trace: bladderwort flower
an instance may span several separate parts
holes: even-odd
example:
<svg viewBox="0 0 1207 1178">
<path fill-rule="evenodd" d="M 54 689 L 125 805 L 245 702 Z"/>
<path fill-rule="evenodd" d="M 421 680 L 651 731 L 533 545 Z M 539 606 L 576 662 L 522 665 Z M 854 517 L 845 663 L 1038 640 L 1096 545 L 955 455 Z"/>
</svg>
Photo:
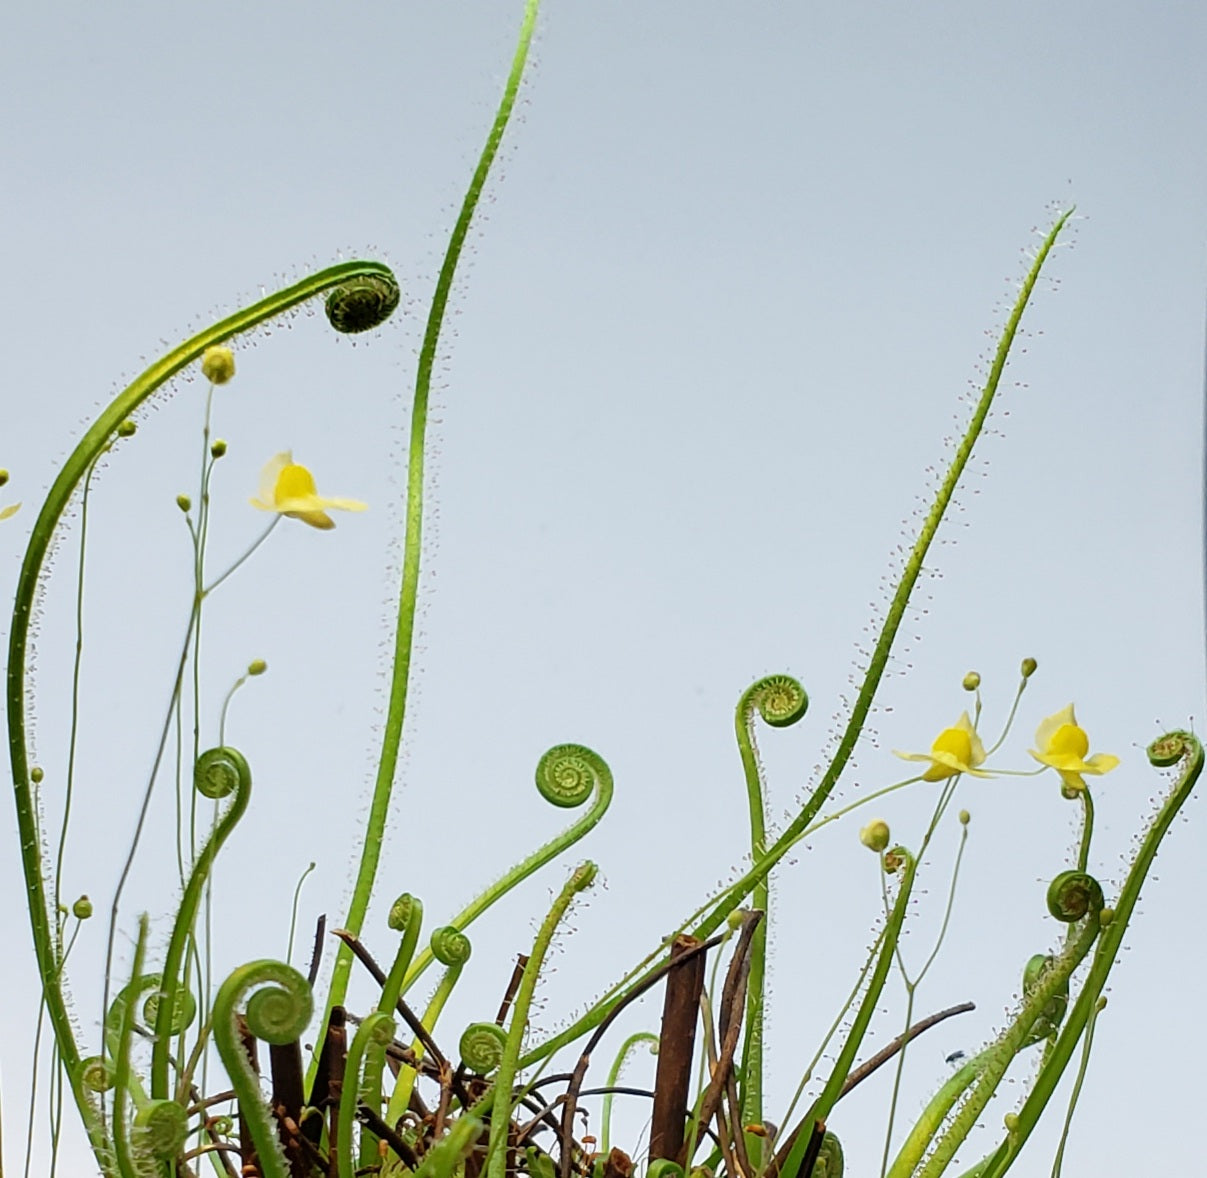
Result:
<svg viewBox="0 0 1207 1178">
<path fill-rule="evenodd" d="M 1098 753 L 1086 758 L 1089 748 L 1088 734 L 1076 722 L 1073 706 L 1070 702 L 1064 709 L 1044 719 L 1037 728 L 1035 742 L 1038 748 L 1029 750 L 1031 756 L 1042 764 L 1057 770 L 1061 778 L 1063 791 L 1067 797 L 1072 797 L 1086 789 L 1082 774 L 1101 775 L 1113 770 L 1120 762 L 1116 755 Z"/>
<path fill-rule="evenodd" d="M 939 781 L 964 773 L 980 777 L 989 777 L 993 775 L 978 768 L 985 760 L 985 749 L 966 711 L 961 714 L 955 726 L 944 729 L 936 738 L 929 753 L 910 753 L 893 750 L 895 755 L 909 761 L 930 762 L 929 767 L 921 774 L 924 781 Z"/>
<path fill-rule="evenodd" d="M 254 507 L 300 520 L 315 528 L 327 530 L 335 527 L 334 522 L 327 513 L 328 509 L 358 512 L 366 510 L 368 504 L 352 499 L 319 496 L 314 478 L 309 468 L 294 462 L 291 450 L 276 454 L 261 471 L 259 496 L 249 500 Z"/>
</svg>

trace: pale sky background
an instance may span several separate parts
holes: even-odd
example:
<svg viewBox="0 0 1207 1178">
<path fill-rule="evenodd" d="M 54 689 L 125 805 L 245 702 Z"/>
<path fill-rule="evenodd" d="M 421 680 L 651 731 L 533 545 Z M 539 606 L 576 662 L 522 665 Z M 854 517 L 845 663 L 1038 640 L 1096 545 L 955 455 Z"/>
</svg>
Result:
<svg viewBox="0 0 1207 1178">
<path fill-rule="evenodd" d="M 797 729 L 761 734 L 774 816 L 792 809 L 811 781 L 891 571 L 993 340 L 1040 227 L 1070 201 L 1083 217 L 1040 286 L 989 437 L 982 442 L 875 719 L 840 795 L 847 800 L 905 776 L 889 749 L 922 749 L 965 708 L 964 671 L 983 673 L 987 732 L 996 737 L 1025 654 L 1041 663 L 998 763 L 1024 769 L 1036 722 L 1073 699 L 1095 747 L 1124 760 L 1097 788 L 1100 830 L 1092 864 L 1108 889 L 1162 785 L 1142 756 L 1150 738 L 1204 717 L 1200 515 L 1207 162 L 1207 11 L 1200 3 L 735 4 L 548 0 L 522 99 L 472 237 L 440 359 L 415 690 L 370 945 L 389 955 L 384 906 L 403 889 L 423 897 L 432 928 L 565 821 L 534 794 L 531 769 L 548 745 L 579 740 L 607 757 L 618 782 L 615 806 L 598 831 L 472 931 L 476 951 L 440 1036 L 494 1012 L 511 966 L 573 864 L 589 855 L 607 876 L 562 938 L 535 1023 L 549 1031 L 657 942 L 743 854 L 746 806 L 732 733 L 733 703 L 755 677 L 788 670 L 806 683 L 813 709 Z M 403 446 L 418 339 L 445 239 L 499 97 L 521 10 L 516 2 L 166 5 L 113 2 L 10 6 L 1 43 L 6 380 L 0 459 L 24 510 L 0 528 L 0 578 L 11 587 L 39 500 L 90 420 L 164 346 L 296 275 L 350 256 L 387 260 L 405 289 L 403 315 L 352 348 L 314 315 L 237 345 L 238 378 L 216 398 L 215 429 L 231 446 L 216 475 L 211 567 L 225 567 L 263 525 L 247 503 L 265 459 L 290 446 L 329 493 L 366 499 L 372 509 L 321 535 L 289 520 L 211 603 L 203 665 L 204 741 L 215 743 L 221 695 L 252 657 L 271 668 L 235 700 L 227 734 L 252 760 L 256 796 L 218 866 L 216 968 L 283 952 L 295 879 L 316 858 L 300 909 L 304 960 L 317 912 L 340 924 L 379 739 L 400 535 Z M 203 383 L 187 381 L 108 466 L 92 501 L 78 801 L 63 892 L 108 903 L 142 792 L 187 610 L 189 547 L 174 496 L 196 486 Z M 1170 836 L 1114 977 L 1067 1158 L 1066 1174 L 1191 1173 L 1201 1164 L 1202 801 Z M 1057 942 L 1042 890 L 1072 852 L 1072 810 L 1049 777 L 965 782 L 959 796 L 974 818 L 948 943 L 917 1001 L 922 1013 L 971 998 L 979 1009 L 918 1042 L 901 1108 L 908 1125 L 957 1048 L 971 1051 L 1002 1024 L 1027 957 Z M 774 903 L 770 1086 L 774 1118 L 860 964 L 880 904 L 874 865 L 855 833 L 878 813 L 915 846 L 931 810 L 921 790 L 829 829 L 781 880 Z M 19 1161 L 35 987 L 13 816 L 4 819 L 4 1138 L 9 1167 Z M 75 531 L 55 561 L 38 640 L 37 746 L 53 823 L 67 733 Z M 168 780 L 123 913 L 122 968 L 142 908 L 162 953 L 175 880 Z M 888 1095 L 870 1083 L 832 1117 L 854 1176 L 877 1172 Z M 930 950 L 957 840 L 954 821 L 940 832 L 917 906 L 914 964 Z M 103 919 L 82 935 L 72 972 L 80 1026 L 96 1033 Z M 1064 1106 L 1058 1100 L 1015 1174 L 1047 1175 Z M 632 1105 L 616 1140 L 632 1148 L 648 1110 Z M 872 1046 L 900 1030 L 900 984 Z M 63 1173 L 91 1172 L 75 1137 Z M 992 1105 L 993 1140 L 1018 1085 Z M 659 998 L 626 1025 L 654 1027 Z"/>
</svg>

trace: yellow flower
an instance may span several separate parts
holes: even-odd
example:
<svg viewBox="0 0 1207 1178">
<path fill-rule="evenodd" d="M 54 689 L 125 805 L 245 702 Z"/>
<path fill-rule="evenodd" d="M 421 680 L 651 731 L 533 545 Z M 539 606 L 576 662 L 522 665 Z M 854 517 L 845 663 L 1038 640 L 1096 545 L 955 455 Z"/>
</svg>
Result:
<svg viewBox="0 0 1207 1178">
<path fill-rule="evenodd" d="M 961 715 L 955 726 L 943 730 L 935 740 L 929 753 L 907 753 L 894 750 L 894 754 L 906 760 L 931 763 L 921 777 L 927 781 L 939 781 L 965 772 L 980 777 L 993 776 L 977 768 L 985 761 L 985 752 L 982 743 L 965 711 Z"/>
<path fill-rule="evenodd" d="M 1089 744 L 1087 733 L 1076 722 L 1073 705 L 1069 704 L 1066 708 L 1044 719 L 1037 728 L 1035 739 L 1038 749 L 1029 750 L 1031 755 L 1043 765 L 1056 769 L 1060 775 L 1066 796 L 1072 796 L 1086 788 L 1082 774 L 1103 775 L 1119 765 L 1119 758 L 1109 754 L 1095 754 L 1086 760 Z"/>
<path fill-rule="evenodd" d="M 261 473 L 259 496 L 249 500 L 255 508 L 302 520 L 313 527 L 326 530 L 336 526 L 325 510 L 366 511 L 367 504 L 353 499 L 323 497 L 317 494 L 314 477 L 308 468 L 294 462 L 290 450 L 276 455 L 266 464 Z"/>
</svg>

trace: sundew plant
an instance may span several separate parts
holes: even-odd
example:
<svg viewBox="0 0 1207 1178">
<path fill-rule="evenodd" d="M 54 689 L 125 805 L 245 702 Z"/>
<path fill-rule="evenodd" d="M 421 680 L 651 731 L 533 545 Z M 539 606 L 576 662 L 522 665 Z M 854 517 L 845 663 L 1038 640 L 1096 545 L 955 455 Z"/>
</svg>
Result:
<svg viewBox="0 0 1207 1178">
<path fill-rule="evenodd" d="M 570 820 L 553 838 L 506 846 L 511 866 L 493 881 L 477 877 L 472 856 L 451 862 L 397 785 L 421 657 L 415 631 L 430 514 L 432 389 L 454 282 L 517 102 L 540 4 L 527 0 L 500 104 L 466 188 L 431 291 L 404 291 L 389 265 L 371 258 L 339 262 L 280 287 L 167 348 L 110 401 L 76 441 L 40 506 L 4 471 L 0 521 L 7 539 L 27 530 L 8 631 L 7 729 L 21 864 L 41 991 L 34 1064 L 24 1090 L 9 1059 L 3 1113 L 10 1174 L 45 1136 L 52 1173 L 65 1171 L 60 1145 L 77 1121 L 105 1178 L 194 1175 L 352 1178 L 359 1174 L 560 1178 L 840 1178 L 846 1140 L 876 1137 L 880 1178 L 995 1177 L 1011 1172 L 1077 1172 L 1072 1132 L 1109 983 L 1154 860 L 1201 774 L 1204 750 L 1189 727 L 1169 727 L 1129 757 L 1136 735 L 1101 731 L 1066 698 L 1046 698 L 1036 652 L 1021 652 L 1011 687 L 971 670 L 933 705 L 933 724 L 902 750 L 867 748 L 869 724 L 923 591 L 920 587 L 1001 391 L 1007 367 L 1076 213 L 1064 206 L 1040 230 L 944 466 L 906 541 L 849 697 L 821 766 L 783 819 L 771 811 L 764 749 L 812 721 L 805 666 L 734 685 L 731 826 L 740 826 L 748 853 L 651 945 L 616 939 L 617 976 L 600 980 L 553 1029 L 536 1008 L 556 950 L 573 956 L 572 913 L 607 870 L 643 872 L 652 890 L 679 853 L 713 862 L 709 827 L 687 814 L 663 862 L 598 863 L 586 856 L 618 788 L 606 751 L 553 733 L 531 770 L 540 795 Z M 317 544 L 370 508 L 354 486 L 328 486 L 320 454 L 280 447 L 264 455 L 258 485 L 239 488 L 224 475 L 240 439 L 222 427 L 225 398 L 254 395 L 241 371 L 249 347 L 289 348 L 305 331 L 368 339 L 401 313 L 423 321 L 397 504 L 401 535 L 375 771 L 346 897 L 325 896 L 317 929 L 300 921 L 307 878 L 264 882 L 235 831 L 266 806 L 284 839 L 287 815 L 271 797 L 275 770 L 240 748 L 238 713 L 251 692 L 272 692 L 272 667 L 256 656 L 223 682 L 206 643 L 241 581 L 272 576 L 278 530 L 303 530 Z M 99 485 L 121 479 L 124 456 L 162 437 L 152 407 L 173 393 L 196 413 L 186 485 L 144 490 L 174 498 L 187 548 L 187 590 L 159 713 L 136 720 L 148 771 L 115 777 L 112 802 L 129 814 L 130 842 L 113 851 L 111 895 L 70 892 L 67 868 L 95 849 L 73 820 L 85 771 L 76 736 L 92 708 L 122 707 L 123 675 L 96 701 L 87 692 L 90 572 L 110 555 L 92 542 Z M 952 932 L 965 854 L 977 835 L 970 783 L 1012 788 L 1026 778 L 1073 819 L 1067 859 L 1050 864 L 1045 935 L 994 993 L 934 1007 L 925 984 L 936 961 L 982 951 Z M 788 995 L 768 977 L 776 936 L 822 927 L 835 888 L 873 894 L 878 916 L 850 945 L 849 990 L 831 1009 Z M 547 904 L 507 930 L 515 955 L 489 968 L 507 981 L 479 1020 L 457 1020 L 455 998 L 485 963 L 473 953 L 476 921 L 514 913 L 515 892 L 536 877 L 552 890 Z M 943 1078 L 920 1107 L 902 1095 L 919 1052 L 975 1002 L 1009 1004 L 993 1035 L 946 1054 Z M 227 969 L 227 920 L 214 918 L 218 879 L 240 881 L 253 936 L 265 922 L 256 895 L 293 893 L 258 952 Z M 795 857 L 826 838 L 863 845 L 844 876 L 816 879 L 805 911 L 780 911 L 775 891 L 785 872 L 813 869 Z M 1136 783 L 1135 836 L 1122 867 L 1103 861 L 1094 803 L 1103 779 Z M 64 582 L 74 594 L 71 667 L 63 683 L 37 665 L 43 599 Z M 330 607 L 291 582 L 273 581 L 280 610 L 305 631 Z M 43 747 L 34 721 L 50 707 L 70 715 L 66 744 Z M 872 1126 L 847 1098 L 862 1085 L 880 1085 L 884 1114 Z M 248 538 L 231 554 L 224 503 L 245 506 Z M 782 1036 L 768 1014 L 787 1000 L 808 1030 Z M 1055 1156 L 1040 1156 L 1031 1138 L 1043 1117 L 1057 1124 Z M 999 908 L 1026 895 L 1002 856 Z M 789 1060 L 797 1082 L 786 1092 L 767 1081 L 774 1059 Z M 528 795 L 491 782 L 493 807 L 528 806 Z M 649 1082 L 633 1082 L 635 1056 L 652 1049 L 657 1062 Z M 353 387 L 362 351 L 346 350 L 344 379 Z M 149 890 L 141 864 L 174 864 Z M 289 740 L 321 727 L 322 716 L 304 715 Z M 468 700 L 443 705 L 465 711 L 466 740 L 475 736 Z M 906 828 L 881 816 L 887 805 L 911 816 Z M 827 954 L 849 947 L 825 933 Z"/>
</svg>

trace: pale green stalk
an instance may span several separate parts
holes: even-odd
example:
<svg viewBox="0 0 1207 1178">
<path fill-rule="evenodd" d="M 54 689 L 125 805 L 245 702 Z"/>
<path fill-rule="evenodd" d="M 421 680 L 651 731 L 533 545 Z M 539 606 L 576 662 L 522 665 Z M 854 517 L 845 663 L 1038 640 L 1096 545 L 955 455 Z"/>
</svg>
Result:
<svg viewBox="0 0 1207 1178">
<path fill-rule="evenodd" d="M 566 914 L 574 897 L 593 884 L 598 870 L 594 863 L 587 861 L 575 869 L 559 894 L 539 930 L 515 996 L 507 1040 L 493 1086 L 496 1097 L 491 1118 L 488 1154 L 488 1178 L 505 1178 L 508 1169 L 506 1160 L 508 1131 L 511 1119 L 512 1093 L 519 1068 L 520 1050 L 527 1027 L 529 1013 L 538 978 L 557 927 Z"/>
<path fill-rule="evenodd" d="M 413 642 L 422 542 L 425 442 L 431 377 L 451 287 L 468 231 L 515 102 L 536 20 L 540 0 L 526 0 L 517 47 L 498 111 L 458 215 L 437 280 L 420 353 L 412 410 L 408 465 L 404 549 L 390 693 L 387 708 L 381 753 L 349 911 L 344 926 L 355 936 L 359 936 L 372 893 L 381 854 L 405 716 Z M 344 1003 L 353 959 L 351 950 L 342 942 L 337 952 L 324 1018 L 324 1026 L 333 1006 Z M 311 1077 L 317 1064 L 317 1057 L 310 1066 Z"/>
<path fill-rule="evenodd" d="M 37 966 L 51 1027 L 86 1133 L 103 1173 L 109 1178 L 117 1173 L 105 1124 L 78 1076 L 81 1053 L 67 1008 L 63 981 L 58 975 L 55 922 L 49 909 L 46 883 L 47 871 L 38 830 L 37 809 L 30 780 L 30 751 L 27 744 L 27 668 L 29 633 L 39 581 L 53 534 L 67 506 L 97 455 L 112 444 L 119 426 L 172 377 L 199 360 L 206 348 L 224 342 L 354 278 L 372 275 L 393 282 L 389 269 L 375 262 L 353 261 L 323 270 L 265 298 L 203 330 L 154 363 L 111 402 L 85 434 L 58 474 L 34 523 L 17 582 L 9 638 L 6 697 L 9 747 L 23 871 Z"/>
<path fill-rule="evenodd" d="M 1070 209 L 1059 216 L 1042 241 L 1000 337 L 986 382 L 968 425 L 909 554 L 869 662 L 869 666 L 834 755 L 822 779 L 801 810 L 757 864 L 717 896 L 708 915 L 691 931 L 703 939 L 714 933 L 802 836 L 834 789 L 855 748 L 872 705 L 905 612 L 931 546 L 997 394 L 1001 378 L 1022 319 L 1044 265 L 1074 210 Z M 575 1022 L 528 1053 L 523 1062 L 527 1064 L 546 1057 L 599 1024 L 623 994 L 614 988 Z M 806 912 L 800 918 L 807 923 L 817 918 L 815 912 Z"/>
</svg>

